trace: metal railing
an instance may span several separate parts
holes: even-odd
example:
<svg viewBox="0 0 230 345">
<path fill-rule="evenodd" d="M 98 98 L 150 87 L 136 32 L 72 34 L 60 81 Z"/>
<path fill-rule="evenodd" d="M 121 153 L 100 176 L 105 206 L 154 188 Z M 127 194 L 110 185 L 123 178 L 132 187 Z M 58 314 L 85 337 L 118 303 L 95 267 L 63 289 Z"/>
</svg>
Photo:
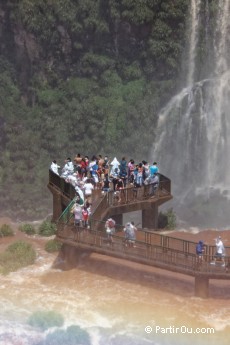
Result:
<svg viewBox="0 0 230 345">
<path fill-rule="evenodd" d="M 189 241 L 168 236 L 140 229 L 137 232 L 137 239 L 135 242 L 135 247 L 131 248 L 125 246 L 125 239 L 123 226 L 117 224 L 115 233 L 113 236 L 113 243 L 108 243 L 107 235 L 105 229 L 105 222 L 95 220 L 91 218 L 90 229 L 79 227 L 75 227 L 74 224 L 67 224 L 61 223 L 58 230 L 57 239 L 63 243 L 67 243 L 107 254 L 152 265 L 157 265 L 166 269 L 178 271 L 193 275 L 197 272 L 212 274 L 227 274 L 222 266 L 218 264 L 214 266 L 215 246 L 205 246 L 205 252 L 201 263 L 196 253 L 196 242 Z M 226 247 L 225 263 L 228 267 L 230 263 L 230 247 Z"/>
<path fill-rule="evenodd" d="M 101 218 L 102 213 L 106 213 L 110 207 L 117 206 L 126 205 L 140 201 L 147 200 L 151 198 L 158 199 L 162 197 L 169 196 L 171 192 L 171 182 L 168 178 L 161 174 L 159 174 L 159 186 L 156 188 L 155 184 L 144 185 L 138 188 L 133 186 L 129 186 L 117 192 L 112 191 L 108 192 L 103 195 L 100 189 L 93 190 L 92 198 L 93 202 L 92 207 L 92 214 L 94 218 L 102 219 Z M 59 189 L 65 196 L 71 200 L 75 199 L 76 193 L 74 186 L 70 183 L 65 181 L 66 180 L 53 172 L 54 171 L 49 170 L 49 184 Z M 61 220 L 69 211 L 69 204 L 60 217 Z M 67 216 L 66 218 L 67 220 L 72 217 Z"/>
<path fill-rule="evenodd" d="M 49 184 L 50 184 L 56 187 L 67 197 L 71 200 L 76 196 L 76 192 L 75 189 L 71 183 L 65 181 L 65 179 L 56 174 L 51 170 L 49 170 Z"/>
<path fill-rule="evenodd" d="M 76 195 L 70 202 L 66 208 L 65 209 L 60 216 L 58 220 L 58 224 L 59 222 L 63 223 L 68 224 L 73 216 L 73 213 L 71 211 L 72 208 L 75 203 L 76 199 Z"/>
<path fill-rule="evenodd" d="M 92 213 L 94 218 L 98 218 L 107 209 L 111 207 L 118 206 L 126 205 L 140 201 L 148 200 L 152 198 L 157 199 L 171 195 L 171 184 L 170 180 L 162 175 L 160 175 L 160 180 L 159 185 L 156 189 L 156 185 L 154 183 L 146 185 L 139 187 L 130 186 L 121 190 L 116 192 L 112 191 L 106 192 Z M 97 190 L 93 192 L 97 192 Z"/>
<path fill-rule="evenodd" d="M 121 203 L 127 203 L 132 202 L 153 196 L 155 193 L 156 197 L 167 195 L 171 194 L 171 182 L 168 178 L 161 174 L 159 174 L 159 186 L 156 191 L 153 184 L 145 185 L 139 188 L 134 187 L 130 187 L 124 188 L 121 192 Z M 49 170 L 49 183 L 57 187 L 64 194 L 72 200 L 76 194 L 75 189 L 71 183 L 65 181 L 65 179 L 56 174 L 51 170 Z M 109 191 L 108 196 L 109 206 L 114 205 L 117 199 L 114 195 L 114 191 Z M 97 193 L 97 190 L 93 191 Z"/>
</svg>

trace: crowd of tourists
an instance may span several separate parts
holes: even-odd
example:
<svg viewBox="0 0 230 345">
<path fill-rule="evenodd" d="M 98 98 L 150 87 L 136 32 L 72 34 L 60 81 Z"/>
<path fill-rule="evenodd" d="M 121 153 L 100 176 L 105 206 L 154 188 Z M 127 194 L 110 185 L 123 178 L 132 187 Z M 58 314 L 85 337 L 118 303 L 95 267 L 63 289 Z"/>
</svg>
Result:
<svg viewBox="0 0 230 345">
<path fill-rule="evenodd" d="M 88 227 L 92 201 L 92 193 L 94 189 L 101 189 L 102 193 L 113 191 L 117 196 L 126 186 L 133 186 L 136 188 L 149 184 L 157 189 L 159 182 L 159 169 L 156 162 L 149 164 L 145 159 L 138 163 L 131 159 L 127 160 L 123 156 L 120 161 L 116 157 L 110 160 L 108 156 L 97 155 L 93 155 L 91 159 L 87 156 L 82 156 L 79 152 L 73 160 L 69 157 L 64 161 L 64 165 L 61 167 L 56 160 L 52 161 L 50 168 L 54 173 L 64 178 L 66 182 L 70 183 L 74 186 L 76 193 L 76 201 L 71 210 L 74 215 L 74 221 L 76 226 L 81 226 Z M 131 222 L 124 229 L 126 241 L 126 245 L 130 247 L 134 245 L 136 228 Z M 108 238 L 108 242 L 112 243 L 112 236 L 115 230 L 115 226 L 108 226 L 115 221 L 109 219 L 105 225 Z"/>
<path fill-rule="evenodd" d="M 159 170 L 156 162 L 150 165 L 147 161 L 143 160 L 137 163 L 131 158 L 128 162 L 124 156 L 119 162 L 116 157 L 111 162 L 106 155 L 103 159 L 102 155 L 94 156 L 90 160 L 88 156 L 82 156 L 79 152 L 74 159 L 68 158 L 66 159 L 62 168 L 58 164 L 56 160 L 53 161 L 50 168 L 53 172 L 59 175 L 74 186 L 76 192 L 80 195 L 81 199 L 86 200 L 91 203 L 92 189 L 100 189 L 104 192 L 107 192 L 111 190 L 118 191 L 130 185 L 134 185 L 136 187 L 140 187 L 145 184 L 159 184 L 159 179 L 158 174 Z"/>
</svg>

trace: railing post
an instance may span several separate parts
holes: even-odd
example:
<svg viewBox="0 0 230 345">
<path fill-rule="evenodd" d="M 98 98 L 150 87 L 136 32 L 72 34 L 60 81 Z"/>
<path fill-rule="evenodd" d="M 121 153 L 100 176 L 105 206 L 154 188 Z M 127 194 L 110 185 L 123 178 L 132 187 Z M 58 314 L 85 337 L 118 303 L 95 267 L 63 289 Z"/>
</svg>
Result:
<svg viewBox="0 0 230 345">
<path fill-rule="evenodd" d="M 154 204 L 151 204 L 151 208 L 150 209 L 146 209 L 142 210 L 142 226 L 143 228 L 156 229 L 158 228 L 158 206 L 155 202 Z"/>
</svg>

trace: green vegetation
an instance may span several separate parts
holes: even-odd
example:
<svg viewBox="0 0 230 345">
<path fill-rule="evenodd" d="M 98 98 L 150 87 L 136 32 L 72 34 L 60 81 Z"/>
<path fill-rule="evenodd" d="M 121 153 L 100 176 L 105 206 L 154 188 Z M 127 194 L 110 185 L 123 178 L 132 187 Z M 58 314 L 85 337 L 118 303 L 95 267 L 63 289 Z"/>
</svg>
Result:
<svg viewBox="0 0 230 345">
<path fill-rule="evenodd" d="M 17 241 L 12 244 L 2 253 L 0 253 L 0 273 L 5 274 L 10 273 L 8 272 L 13 272 L 21 268 L 25 267 L 34 263 L 36 258 L 36 253 L 32 246 L 29 244 L 25 242 L 21 241 Z"/>
<path fill-rule="evenodd" d="M 184 47 L 187 39 L 185 32 L 189 0 L 153 0 L 118 0 L 114 1 L 96 0 L 46 0 L 5 0 L 0 5 L 2 15 L 0 35 L 1 46 L 0 61 L 0 149 L 1 156 L 0 175 L 0 197 L 1 211 L 8 215 L 30 220 L 43 218 L 50 212 L 52 204 L 51 197 L 47 189 L 48 169 L 52 160 L 56 158 L 60 166 L 68 155 L 72 157 L 78 152 L 89 155 L 100 154 L 132 157 L 138 159 L 147 159 L 155 139 L 155 131 L 159 109 L 164 105 L 179 86 L 179 76 Z"/>
<path fill-rule="evenodd" d="M 3 224 L 0 228 L 0 237 L 14 236 L 14 232 L 11 226 L 7 224 Z"/>
<path fill-rule="evenodd" d="M 176 217 L 175 213 L 174 213 L 172 208 L 171 208 L 165 212 L 160 212 L 158 218 L 158 225 L 159 229 L 165 229 L 172 230 L 176 228 Z"/>
<path fill-rule="evenodd" d="M 54 235 L 56 232 L 56 224 L 49 221 L 43 221 L 41 225 L 40 224 L 39 229 L 38 231 L 40 236 L 43 236 L 48 237 Z"/>
<path fill-rule="evenodd" d="M 37 345 L 55 345 L 59 344 L 78 345 L 89 345 L 91 344 L 89 334 L 79 326 L 72 325 L 65 330 L 57 330 L 47 335 L 45 341 Z"/>
<path fill-rule="evenodd" d="M 36 232 L 35 228 L 32 224 L 26 223 L 21 225 L 20 224 L 19 229 L 20 231 L 26 233 L 28 235 L 32 235 L 36 234 Z"/>
<path fill-rule="evenodd" d="M 44 331 L 52 327 L 60 327 L 63 325 L 64 321 L 64 319 L 62 315 L 54 311 L 37 311 L 31 315 L 28 321 L 28 322 L 31 326 L 39 328 Z"/>
<path fill-rule="evenodd" d="M 61 248 L 62 244 L 56 240 L 55 239 L 51 239 L 53 240 L 50 240 L 46 243 L 45 248 L 46 251 L 50 253 L 59 251 Z"/>
</svg>

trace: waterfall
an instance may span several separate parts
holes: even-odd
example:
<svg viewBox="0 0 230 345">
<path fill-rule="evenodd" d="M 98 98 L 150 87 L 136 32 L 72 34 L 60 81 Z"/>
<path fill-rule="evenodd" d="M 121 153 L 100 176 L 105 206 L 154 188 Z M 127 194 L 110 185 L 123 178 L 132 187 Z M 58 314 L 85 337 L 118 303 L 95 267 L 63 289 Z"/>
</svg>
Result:
<svg viewBox="0 0 230 345">
<path fill-rule="evenodd" d="M 190 21 L 191 19 L 190 28 L 191 35 L 190 38 L 189 53 L 188 70 L 187 81 L 187 85 L 192 85 L 194 81 L 195 62 L 196 54 L 196 49 L 198 37 L 199 22 L 199 18 L 200 6 L 201 0 L 191 0 L 191 5 L 190 10 L 191 14 Z"/>
<path fill-rule="evenodd" d="M 176 95 L 167 104 L 160 112 L 158 122 L 157 137 L 151 157 L 159 162 L 161 172 L 172 179 L 172 185 L 176 208 L 182 208 L 187 214 L 190 207 L 190 218 L 194 220 L 195 212 L 191 215 L 191 208 L 197 211 L 198 204 L 204 203 L 209 204 L 211 200 L 216 200 L 216 194 L 230 204 L 230 142 L 229 138 L 230 130 L 230 0 L 220 0 L 216 3 L 215 18 L 210 15 L 210 1 L 191 0 L 190 8 L 189 27 L 190 38 L 188 50 L 187 75 L 184 82 L 185 87 Z M 201 47 L 205 50 L 205 58 L 202 66 L 198 65 L 197 58 L 198 51 Z M 212 19 L 212 27 L 209 23 Z M 230 217 L 227 224 L 230 225 Z M 221 215 L 223 220 L 223 209 Z"/>
</svg>

